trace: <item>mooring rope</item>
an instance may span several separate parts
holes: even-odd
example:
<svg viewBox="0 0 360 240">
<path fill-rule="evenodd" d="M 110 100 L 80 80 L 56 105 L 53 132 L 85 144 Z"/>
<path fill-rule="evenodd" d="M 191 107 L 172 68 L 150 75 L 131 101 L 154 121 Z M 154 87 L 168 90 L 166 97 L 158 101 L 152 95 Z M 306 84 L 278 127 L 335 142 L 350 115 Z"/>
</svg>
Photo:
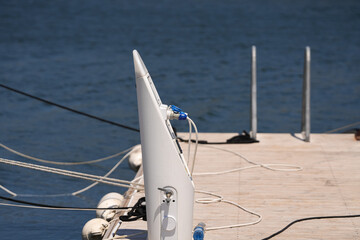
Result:
<svg viewBox="0 0 360 240">
<path fill-rule="evenodd" d="M 59 165 L 77 165 L 90 164 L 99 162 L 111 159 L 119 156 L 124 154 L 124 153 L 128 151 L 129 150 L 125 150 L 115 154 L 105 157 L 93 160 L 77 162 L 64 162 L 52 161 L 39 158 L 31 156 L 28 155 L 17 151 L 1 143 L 0 142 L 0 146 L 8 151 L 13 153 L 19 156 L 32 160 L 45 163 Z"/>
<path fill-rule="evenodd" d="M 108 177 L 123 161 L 131 154 L 134 149 L 134 147 L 132 147 L 124 151 L 129 151 L 112 169 L 101 178 L 102 179 L 104 179 Z M 86 191 L 97 185 L 100 182 L 95 182 L 90 185 L 82 189 L 72 193 L 72 195 L 76 195 Z M 126 182 L 132 187 L 135 187 L 131 184 L 133 184 L 133 181 L 127 181 L 123 180 L 121 181 Z M 139 185 L 144 186 L 141 184 L 136 184 Z"/>
<path fill-rule="evenodd" d="M 0 184 L 0 188 L 11 195 L 15 197 L 16 195 L 17 197 L 17 194 L 8 189 L 1 185 Z"/>
<path fill-rule="evenodd" d="M 93 115 L 77 110 L 64 106 L 36 96 L 24 92 L 10 87 L 3 84 L 0 84 L 0 87 L 22 95 L 28 97 L 56 107 L 61 108 L 68 111 L 94 119 L 100 121 L 123 128 L 127 129 L 132 131 L 139 132 L 139 129 L 138 129 L 128 126 L 112 121 L 99 117 Z"/>
<path fill-rule="evenodd" d="M 342 130 L 352 127 L 354 127 L 360 125 L 360 121 L 356 122 L 355 122 L 351 124 L 346 125 L 342 127 L 337 128 L 329 131 L 323 132 L 326 133 L 334 133 L 339 131 Z"/>
<path fill-rule="evenodd" d="M 16 193 L 1 185 L 0 186 L 1 189 L 13 196 L 28 197 L 55 197 L 70 196 L 74 196 L 84 192 L 92 188 L 102 181 L 98 180 L 93 180 L 91 180 L 96 182 L 94 183 L 93 183 L 86 187 L 71 193 L 51 194 L 40 195 L 38 194 L 20 194 Z M 134 180 L 131 181 L 108 178 L 108 177 L 126 158 L 131 154 L 134 149 L 134 147 L 132 147 L 122 151 L 123 153 L 128 152 L 112 169 L 103 176 L 99 176 L 77 172 L 74 172 L 80 175 L 90 176 L 91 177 L 100 178 L 103 180 L 113 180 L 117 182 L 130 184 L 133 188 Z M 43 166 L 31 164 L 26 164 L 29 166 L 39 166 L 43 168 L 55 169 L 55 168 L 51 168 Z M 57 170 L 68 173 L 73 173 L 73 171 L 71 171 L 60 169 L 56 169 Z M 141 187 L 143 187 L 143 184 L 135 184 Z M 126 185 L 125 185 L 122 187 L 131 187 Z M 14 160 L 10 160 L 8 161 L 12 161 Z M 9 159 L 4 159 L 7 160 Z"/>
<path fill-rule="evenodd" d="M 114 171 L 119 164 L 117 164 L 104 176 L 99 176 L 91 174 L 84 173 L 66 170 L 48 167 L 34 164 L 26 163 L 8 159 L 0 158 L 0 163 L 27 168 L 40 171 L 52 173 L 81 179 L 93 181 L 98 183 L 98 182 L 102 183 L 121 187 L 134 188 L 138 188 L 137 186 L 133 186 L 134 184 L 140 186 L 142 185 L 140 184 L 130 182 L 132 181 L 123 180 L 112 178 L 106 177 Z M 74 196 L 77 193 L 73 193 Z"/>
</svg>

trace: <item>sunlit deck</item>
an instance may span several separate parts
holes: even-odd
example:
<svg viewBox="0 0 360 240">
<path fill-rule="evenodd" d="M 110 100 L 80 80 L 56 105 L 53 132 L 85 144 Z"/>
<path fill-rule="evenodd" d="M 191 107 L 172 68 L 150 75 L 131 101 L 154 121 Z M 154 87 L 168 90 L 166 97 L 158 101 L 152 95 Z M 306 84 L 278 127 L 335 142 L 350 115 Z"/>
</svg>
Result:
<svg viewBox="0 0 360 240">
<path fill-rule="evenodd" d="M 260 167 L 252 168 L 227 174 L 204 176 L 194 176 L 195 185 L 197 190 L 204 190 L 221 195 L 227 200 L 233 201 L 250 210 L 262 215 L 263 219 L 260 223 L 251 226 L 211 231 L 206 232 L 205 240 L 232 239 L 262 239 L 281 229 L 294 220 L 307 217 L 319 216 L 360 214 L 360 141 L 356 141 L 353 134 L 311 134 L 311 143 L 306 143 L 293 134 L 258 134 L 259 143 L 245 144 L 199 145 L 197 158 L 194 173 L 215 172 L 244 167 L 252 165 L 232 153 L 217 149 L 212 147 L 233 151 L 254 162 L 261 164 L 287 164 L 300 166 L 304 170 L 291 172 L 283 171 L 274 171 Z M 360 239 L 360 218 L 345 218 L 343 219 L 327 219 L 307 221 L 295 224 L 273 239 Z M 199 222 L 205 222 L 208 227 L 214 227 L 256 221 L 257 217 L 243 211 L 234 206 L 224 203 L 202 204 L 195 203 L 194 212 L 194 226 Z M 199 139 L 211 141 L 223 141 L 235 135 L 234 133 L 201 133 Z M 146 230 L 146 222 L 138 221 L 131 223 L 123 223 L 118 233 L 120 235 L 124 233 L 123 229 L 141 229 Z M 124 239 L 146 239 L 145 234 Z M 187 144 L 182 142 L 182 147 L 186 157 Z M 196 193 L 196 198 L 209 196 Z M 186 133 L 179 136 L 185 137 Z"/>
</svg>

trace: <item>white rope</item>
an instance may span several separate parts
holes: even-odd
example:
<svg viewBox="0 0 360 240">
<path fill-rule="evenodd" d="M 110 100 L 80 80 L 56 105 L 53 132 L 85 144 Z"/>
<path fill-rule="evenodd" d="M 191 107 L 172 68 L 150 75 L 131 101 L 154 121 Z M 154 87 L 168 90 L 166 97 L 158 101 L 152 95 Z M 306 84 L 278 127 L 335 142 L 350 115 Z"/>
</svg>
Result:
<svg viewBox="0 0 360 240">
<path fill-rule="evenodd" d="M 191 176 L 193 173 L 196 160 L 196 157 L 198 145 L 198 130 L 195 124 L 191 118 L 189 117 L 187 117 L 187 118 L 189 122 L 194 128 L 196 136 L 195 145 L 194 153 L 193 158 L 191 170 Z M 188 143 L 190 146 L 191 142 L 191 138 Z"/>
<path fill-rule="evenodd" d="M 0 158 L 0 163 L 4 163 L 6 164 L 18 166 L 35 170 L 57 174 L 71 177 L 83 179 L 107 184 L 122 187 L 128 187 L 137 188 L 130 185 L 131 183 L 130 181 L 115 179 L 116 178 L 111 178 L 99 176 L 78 172 L 71 171 L 67 170 L 52 168 L 39 165 L 31 164 L 17 161 Z M 140 184 L 135 184 L 138 185 L 142 185 Z"/>
<path fill-rule="evenodd" d="M 191 120 L 190 122 L 189 117 L 187 117 L 189 127 L 189 131 L 188 144 L 189 142 L 188 147 L 188 151 L 187 164 L 189 167 L 190 157 L 191 143 L 192 127 Z"/>
<path fill-rule="evenodd" d="M 262 221 L 262 217 L 261 215 L 243 207 L 240 205 L 232 201 L 226 200 L 220 195 L 211 192 L 200 190 L 196 190 L 195 192 L 212 196 L 216 197 L 214 198 L 202 198 L 196 199 L 195 203 L 208 204 L 222 202 L 235 206 L 246 212 L 250 214 L 258 217 L 258 219 L 257 220 L 252 222 L 228 225 L 215 227 L 209 227 L 205 228 L 205 231 L 209 231 L 216 230 L 232 228 L 243 227 L 247 226 L 254 225 Z"/>
<path fill-rule="evenodd" d="M 126 150 L 126 151 L 129 150 L 129 151 L 114 167 L 107 173 L 102 177 L 101 178 L 100 180 L 107 178 L 123 161 L 131 154 L 134 148 L 134 147 L 131 148 Z M 86 187 L 82 189 L 72 193 L 72 195 L 76 195 L 86 191 L 97 185 L 100 182 L 98 181 L 97 181 Z M 126 181 L 127 183 L 132 184 L 134 183 L 131 181 Z M 129 185 L 132 187 L 133 187 L 133 185 Z"/>
<path fill-rule="evenodd" d="M 261 215 L 243 207 L 240 205 L 234 202 L 226 200 L 222 200 L 221 202 L 227 203 L 235 206 L 250 214 L 258 217 L 259 218 L 255 221 L 247 223 L 243 223 L 230 225 L 225 226 L 213 227 L 209 227 L 204 230 L 206 231 L 218 230 L 223 229 L 232 228 L 243 227 L 257 224 L 261 222 L 262 221 L 262 217 Z"/>
<path fill-rule="evenodd" d="M 101 176 L 100 176 L 89 174 L 78 172 L 60 169 L 42 166 L 40 165 L 31 164 L 8 159 L 0 158 L 0 163 L 3 163 L 11 165 L 18 166 L 35 170 L 37 170 L 45 172 L 53 173 L 66 176 L 74 177 L 87 180 L 96 181 L 110 182 L 129 183 L 129 181 L 116 179 L 114 178 L 104 178 L 104 180 L 99 180 L 103 177 Z"/>
<path fill-rule="evenodd" d="M 200 190 L 195 190 L 196 193 L 199 193 L 208 195 L 216 197 L 217 198 L 200 198 L 196 199 L 195 203 L 208 204 L 217 202 L 221 202 L 223 199 L 223 197 L 222 196 L 211 192 Z"/>
<path fill-rule="evenodd" d="M 284 171 L 288 172 L 299 171 L 303 170 L 303 168 L 299 166 L 286 164 L 263 164 L 252 161 L 246 158 L 240 154 L 236 152 L 222 148 L 206 145 L 208 146 L 203 146 L 205 147 L 212 148 L 231 153 L 239 157 L 247 162 L 251 164 L 253 164 L 253 166 L 244 167 L 222 171 L 216 172 L 195 173 L 192 175 L 197 176 L 218 175 L 230 173 L 257 167 L 262 167 L 269 170 L 276 171 Z M 284 168 L 276 168 L 273 166 L 279 166 Z"/>
<path fill-rule="evenodd" d="M 1 188 L 5 191 L 14 196 L 27 197 L 57 197 L 70 196 L 74 196 L 90 189 L 97 185 L 100 182 L 98 181 L 94 183 L 93 183 L 86 187 L 71 193 L 53 194 L 39 195 L 41 194 L 18 194 L 11 191 L 3 186 L 0 185 L 0 189 Z M 105 175 L 100 178 L 104 180 L 109 179 L 114 180 L 111 178 L 106 178 L 121 164 L 134 149 L 134 147 L 121 151 L 124 153 L 128 151 L 130 151 Z M 120 181 L 126 183 L 133 184 L 135 179 L 131 181 L 121 180 L 115 179 L 115 180 L 116 181 Z M 138 184 L 136 185 L 143 186 L 143 184 L 142 184 Z M 135 187 L 132 185 L 131 185 L 131 186 Z M 82 173 L 77 173 L 80 174 Z"/>
<path fill-rule="evenodd" d="M 145 230 L 139 233 L 137 233 L 125 235 L 113 236 L 115 237 L 103 239 L 104 240 L 108 240 L 123 239 L 128 238 L 141 235 L 145 234 L 148 232 Z"/>
<path fill-rule="evenodd" d="M 6 192 L 15 197 L 16 195 L 17 197 L 17 194 L 13 192 L 1 185 L 0 184 L 0 188 L 4 190 Z"/>
<path fill-rule="evenodd" d="M 141 181 L 139 180 L 143 178 L 143 175 L 139 175 L 141 176 L 135 178 L 130 182 L 132 183 L 137 181 Z"/>
<path fill-rule="evenodd" d="M 196 173 L 193 174 L 193 176 L 200 176 L 215 175 L 219 175 L 235 172 L 248 169 L 260 167 L 260 165 L 252 165 L 254 166 L 249 166 L 245 167 L 232 169 L 223 171 L 215 172 Z"/>
<path fill-rule="evenodd" d="M 72 193 L 60 193 L 56 194 L 17 194 L 18 197 L 40 197 L 44 198 L 61 197 L 72 196 Z"/>
<path fill-rule="evenodd" d="M 1 147 L 19 156 L 32 160 L 39 162 L 47 163 L 51 164 L 62 165 L 77 165 L 90 164 L 99 162 L 114 158 L 123 154 L 128 150 L 126 150 L 121 152 L 102 158 L 88 161 L 76 162 L 61 162 L 46 160 L 35 157 L 30 156 L 23 153 L 21 153 L 1 143 L 0 142 L 0 147 Z"/>
</svg>

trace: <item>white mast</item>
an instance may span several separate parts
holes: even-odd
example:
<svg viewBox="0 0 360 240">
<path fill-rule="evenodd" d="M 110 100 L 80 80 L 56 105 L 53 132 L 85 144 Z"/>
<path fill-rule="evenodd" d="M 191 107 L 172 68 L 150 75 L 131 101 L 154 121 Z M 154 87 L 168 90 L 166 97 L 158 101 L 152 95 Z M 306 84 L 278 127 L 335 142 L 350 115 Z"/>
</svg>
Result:
<svg viewBox="0 0 360 240">
<path fill-rule="evenodd" d="M 194 186 L 191 176 L 172 128 L 168 117 L 169 107 L 162 103 L 154 84 L 138 52 L 135 49 L 133 52 L 136 82 L 141 141 L 147 213 L 148 240 L 190 240 L 193 226 L 192 222 L 193 218 Z"/>
</svg>

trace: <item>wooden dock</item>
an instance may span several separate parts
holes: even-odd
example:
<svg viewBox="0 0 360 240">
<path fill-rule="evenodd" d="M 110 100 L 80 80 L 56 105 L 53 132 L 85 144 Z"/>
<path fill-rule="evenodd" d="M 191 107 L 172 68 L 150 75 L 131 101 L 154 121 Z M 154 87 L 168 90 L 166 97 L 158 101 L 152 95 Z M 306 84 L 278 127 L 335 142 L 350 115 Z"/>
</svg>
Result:
<svg viewBox="0 0 360 240">
<path fill-rule="evenodd" d="M 199 145 L 194 173 L 216 172 L 245 167 L 252 165 L 234 154 L 225 150 L 233 151 L 254 162 L 261 164 L 287 164 L 300 166 L 304 170 L 291 172 L 285 171 L 274 171 L 260 167 L 256 167 L 223 175 L 194 176 L 196 190 L 202 190 L 211 192 L 221 195 L 227 200 L 233 201 L 250 210 L 262 215 L 262 221 L 255 225 L 244 227 L 210 231 L 206 232 L 205 240 L 231 239 L 262 239 L 281 229 L 296 219 L 315 216 L 346 215 L 360 214 L 360 141 L 356 141 L 353 134 L 312 134 L 310 143 L 303 142 L 297 135 L 285 134 L 258 134 L 259 143 L 243 144 Z M 272 239 L 360 239 L 360 218 L 343 218 L 341 219 L 325 219 L 299 222 Z M 199 222 L 205 222 L 208 228 L 256 221 L 257 217 L 243 211 L 225 202 L 209 204 L 194 204 L 194 226 Z M 118 234 L 141 233 L 139 229 L 146 230 L 146 222 L 141 221 L 122 224 Z M 224 141 L 236 135 L 235 133 L 200 133 L 199 138 L 203 140 L 214 141 Z M 146 239 L 146 234 L 130 237 L 124 239 Z M 181 145 L 186 156 L 187 144 L 183 142 Z M 196 193 L 195 198 L 209 197 L 205 195 Z M 178 134 L 185 139 L 187 134 Z M 144 194 L 140 192 L 137 197 Z"/>
</svg>

